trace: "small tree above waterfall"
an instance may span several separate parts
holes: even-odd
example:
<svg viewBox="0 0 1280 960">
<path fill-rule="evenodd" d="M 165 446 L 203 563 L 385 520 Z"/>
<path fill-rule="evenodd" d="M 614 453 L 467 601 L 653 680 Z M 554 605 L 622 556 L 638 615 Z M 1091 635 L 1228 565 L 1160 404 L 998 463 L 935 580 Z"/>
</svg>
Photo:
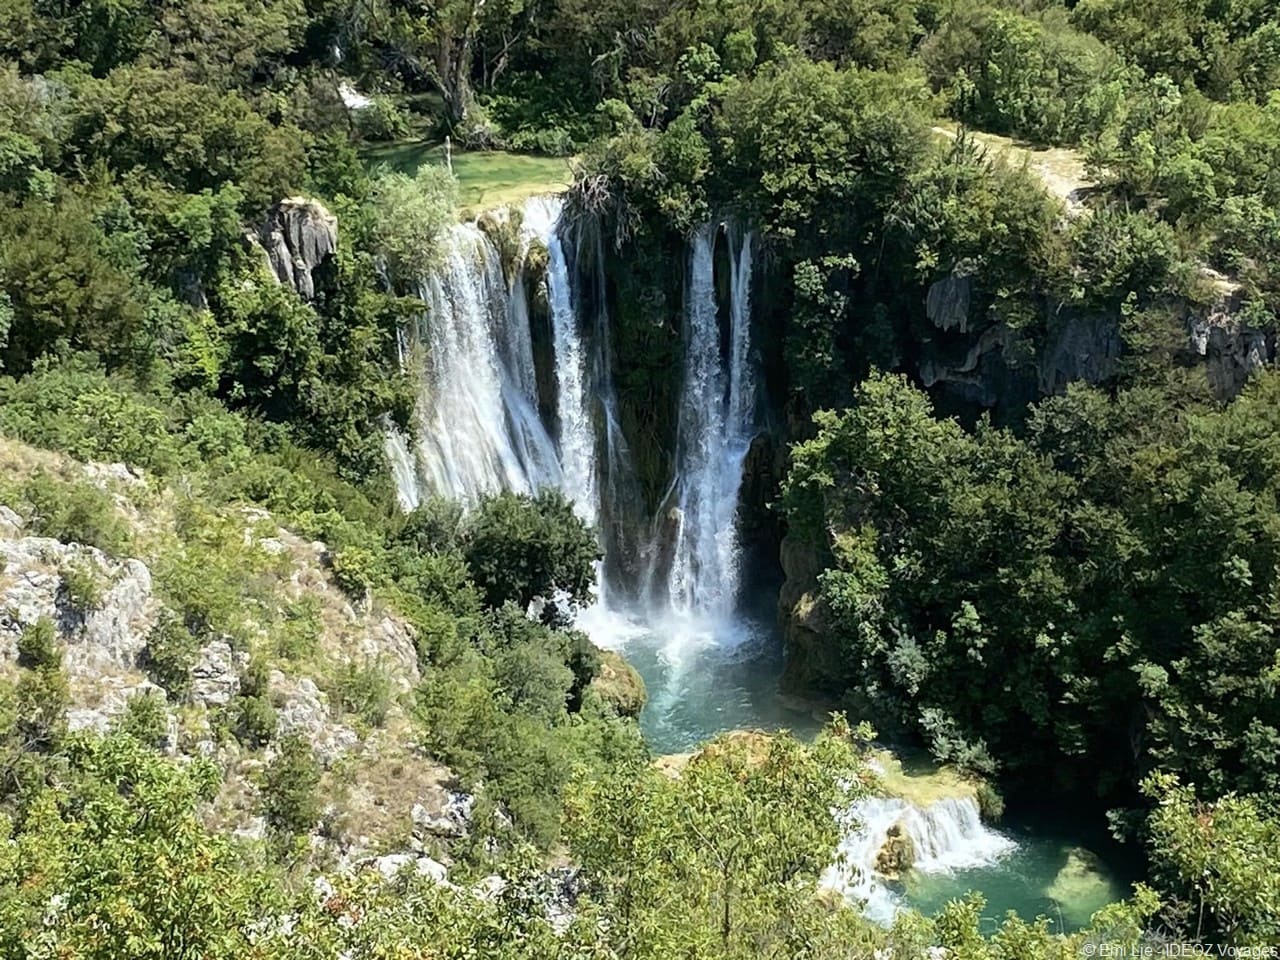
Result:
<svg viewBox="0 0 1280 960">
<path fill-rule="evenodd" d="M 424 275 L 440 256 L 439 239 L 453 219 L 457 198 L 457 185 L 451 173 L 441 167 L 425 164 L 411 177 L 403 173 L 383 170 L 374 179 L 372 194 L 373 218 L 373 243 L 378 253 L 386 258 L 396 284 L 410 284 Z"/>
</svg>

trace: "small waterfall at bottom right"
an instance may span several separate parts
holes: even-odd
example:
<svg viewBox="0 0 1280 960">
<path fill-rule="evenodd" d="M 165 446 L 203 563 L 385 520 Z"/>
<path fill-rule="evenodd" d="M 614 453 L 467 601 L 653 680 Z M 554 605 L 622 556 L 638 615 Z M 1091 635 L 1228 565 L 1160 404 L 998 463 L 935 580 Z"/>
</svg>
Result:
<svg viewBox="0 0 1280 960">
<path fill-rule="evenodd" d="M 863 902 L 866 916 L 887 925 L 904 905 L 901 894 L 894 889 L 894 873 L 908 869 L 924 874 L 949 872 L 993 864 L 1016 848 L 1013 840 L 983 825 L 976 800 L 971 797 L 946 797 L 922 807 L 897 797 L 871 797 L 856 801 L 842 817 L 851 826 L 838 848 L 839 860 L 823 875 L 823 885 L 839 891 L 852 900 Z"/>
</svg>

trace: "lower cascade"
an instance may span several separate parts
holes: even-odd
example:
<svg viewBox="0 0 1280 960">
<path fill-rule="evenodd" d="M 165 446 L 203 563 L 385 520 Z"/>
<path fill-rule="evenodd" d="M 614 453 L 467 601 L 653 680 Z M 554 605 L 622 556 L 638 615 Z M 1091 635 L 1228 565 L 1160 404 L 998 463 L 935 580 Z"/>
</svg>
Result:
<svg viewBox="0 0 1280 960">
<path fill-rule="evenodd" d="M 837 862 L 826 871 L 822 882 L 854 901 L 865 903 L 865 913 L 874 920 L 888 925 L 903 906 L 902 896 L 893 886 L 907 869 L 923 874 L 940 873 L 991 865 L 1016 848 L 1012 840 L 982 824 L 977 800 L 971 797 L 949 797 L 921 806 L 897 797 L 873 797 L 859 800 L 846 812 L 844 820 L 856 826 L 848 832 L 838 847 Z"/>
</svg>

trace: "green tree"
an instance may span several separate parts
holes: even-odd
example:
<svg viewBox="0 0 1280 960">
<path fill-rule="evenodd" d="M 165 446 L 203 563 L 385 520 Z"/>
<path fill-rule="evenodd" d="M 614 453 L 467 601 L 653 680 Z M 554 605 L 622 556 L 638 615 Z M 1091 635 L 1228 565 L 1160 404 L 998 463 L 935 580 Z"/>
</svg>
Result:
<svg viewBox="0 0 1280 960">
<path fill-rule="evenodd" d="M 263 875 L 244 868 L 229 839 L 208 833 L 196 813 L 196 803 L 210 799 L 220 779 L 215 769 L 203 760 L 177 765 L 129 737 L 77 737 L 67 744 L 62 776 L 26 799 L 20 821 L 5 821 L 6 853 L 0 863 L 0 956 L 24 956 L 32 950 L 90 958 L 230 958 L 251 950 L 249 925 L 254 919 L 271 915 L 282 901 Z"/>
<path fill-rule="evenodd" d="M 1198 799 L 1193 787 L 1181 784 L 1174 775 L 1153 775 L 1144 782 L 1144 791 L 1156 804 L 1149 821 L 1151 849 L 1156 875 L 1178 894 L 1179 918 L 1187 936 L 1199 941 L 1221 936 L 1222 942 L 1240 946 L 1267 946 L 1280 932 L 1280 882 L 1259 852 L 1275 849 L 1280 842 L 1280 827 L 1265 799 L 1229 794 L 1210 804 Z"/>
<path fill-rule="evenodd" d="M 848 956 L 856 943 L 869 951 L 875 937 L 854 910 L 826 907 L 817 895 L 817 877 L 828 864 L 840 832 L 831 811 L 842 808 L 852 799 L 840 783 L 849 783 L 856 764 L 839 728 L 808 749 L 788 736 L 727 735 L 705 747 L 674 777 L 646 765 L 624 768 L 605 778 L 576 784 L 568 799 L 567 826 L 571 846 L 589 878 L 591 897 L 616 923 L 613 945 L 621 957 L 792 957 L 802 945 L 816 956 Z"/>
<path fill-rule="evenodd" d="M 421 281 L 441 255 L 440 239 L 448 224 L 453 221 L 457 197 L 457 185 L 451 173 L 441 166 L 424 163 L 412 177 L 402 173 L 383 171 L 375 176 L 371 189 L 372 242 L 376 251 L 387 258 L 390 267 L 400 284 L 409 289 Z"/>
<path fill-rule="evenodd" d="M 463 536 L 466 561 L 487 605 L 496 609 L 511 601 L 524 610 L 537 598 L 548 602 L 547 616 L 554 618 L 559 604 L 553 603 L 557 591 L 565 591 L 573 601 L 583 602 L 590 598 L 597 552 L 595 533 L 575 513 L 572 505 L 559 491 L 547 490 L 533 496 L 503 492 L 484 500 L 466 520 Z"/>
</svg>

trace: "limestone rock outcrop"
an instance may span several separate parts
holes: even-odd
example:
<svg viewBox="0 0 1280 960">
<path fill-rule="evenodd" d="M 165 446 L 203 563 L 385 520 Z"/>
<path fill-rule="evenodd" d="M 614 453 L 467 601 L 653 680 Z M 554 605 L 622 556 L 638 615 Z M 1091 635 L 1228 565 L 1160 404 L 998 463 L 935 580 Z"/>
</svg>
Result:
<svg viewBox="0 0 1280 960">
<path fill-rule="evenodd" d="M 301 197 L 283 199 L 272 208 L 252 239 L 265 253 L 272 275 L 281 283 L 293 287 L 302 299 L 311 301 L 323 283 L 321 276 L 328 268 L 337 250 L 338 234 L 337 218 L 318 201 Z"/>
<path fill-rule="evenodd" d="M 1041 354 L 1038 370 L 1038 388 L 1042 396 L 1063 394 L 1072 382 L 1099 383 L 1112 376 L 1122 348 L 1118 318 L 1096 314 L 1068 315 L 1060 323 L 1050 324 L 1049 338 Z"/>
<path fill-rule="evenodd" d="M 191 700 L 198 704 L 217 707 L 225 706 L 240 692 L 240 673 L 248 659 L 247 655 L 235 653 L 229 643 L 224 640 L 213 640 L 201 648 L 191 671 Z"/>
<path fill-rule="evenodd" d="M 7 510 L 0 538 L 0 668 L 16 665 L 18 640 L 24 631 L 45 617 L 54 623 L 63 642 L 63 665 L 74 703 L 67 718 L 71 729 L 105 729 L 112 718 L 124 710 L 131 696 L 157 689 L 139 670 L 139 658 L 159 610 L 147 565 L 136 559 L 115 560 L 94 547 L 35 536 L 23 536 L 17 515 Z M 73 595 L 71 585 L 74 579 L 94 581 L 101 594 L 90 602 Z"/>
<path fill-rule="evenodd" d="M 1239 394 L 1250 376 L 1276 357 L 1276 336 L 1251 326 L 1241 318 L 1239 289 L 1224 280 L 1217 285 L 1219 296 L 1207 309 L 1190 312 L 1187 321 L 1189 343 L 1192 353 L 1204 362 L 1210 388 L 1219 400 L 1229 400 Z"/>
<path fill-rule="evenodd" d="M 824 642 L 828 608 L 821 597 L 817 578 L 826 566 L 827 559 L 823 551 L 797 537 L 794 533 L 788 533 L 782 540 L 780 558 L 785 579 L 779 594 L 779 616 L 787 650 L 787 659 L 781 683 L 786 690 L 809 690 L 824 677 L 839 675 L 835 665 L 827 662 L 831 645 Z"/>
<path fill-rule="evenodd" d="M 273 699 L 278 702 L 276 738 L 298 735 L 310 746 L 315 757 L 326 767 L 359 744 L 359 737 L 351 728 L 335 720 L 327 697 L 309 677 L 292 678 L 279 671 L 273 671 L 269 679 Z"/>
<path fill-rule="evenodd" d="M 968 326 L 972 280 L 970 276 L 952 273 L 930 285 L 926 298 L 926 313 L 932 323 L 942 330 L 955 329 L 962 333 L 967 332 Z"/>
</svg>

